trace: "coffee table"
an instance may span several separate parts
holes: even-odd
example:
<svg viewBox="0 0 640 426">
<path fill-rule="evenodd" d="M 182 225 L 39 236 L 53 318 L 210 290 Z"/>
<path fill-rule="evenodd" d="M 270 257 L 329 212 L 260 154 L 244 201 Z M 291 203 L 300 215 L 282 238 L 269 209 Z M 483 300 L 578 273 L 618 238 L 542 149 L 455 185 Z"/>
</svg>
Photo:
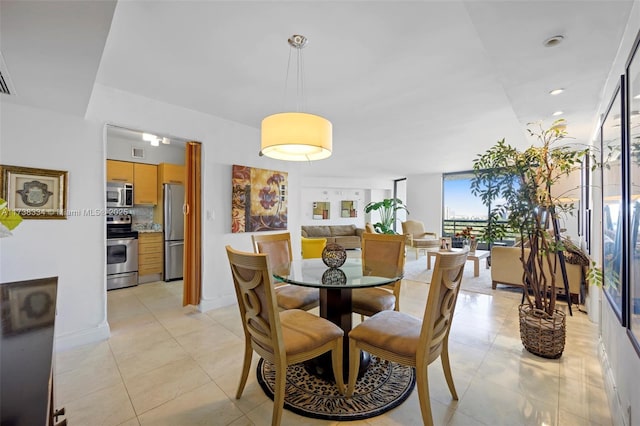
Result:
<svg viewBox="0 0 640 426">
<path fill-rule="evenodd" d="M 474 261 L 474 277 L 479 277 L 479 263 L 481 259 L 488 259 L 491 251 L 477 250 L 474 252 L 468 252 L 467 260 Z M 437 251 L 427 251 L 427 269 L 430 270 L 431 268 L 431 258 L 436 256 Z M 488 262 L 486 262 L 486 267 L 488 270 L 490 266 Z"/>
</svg>

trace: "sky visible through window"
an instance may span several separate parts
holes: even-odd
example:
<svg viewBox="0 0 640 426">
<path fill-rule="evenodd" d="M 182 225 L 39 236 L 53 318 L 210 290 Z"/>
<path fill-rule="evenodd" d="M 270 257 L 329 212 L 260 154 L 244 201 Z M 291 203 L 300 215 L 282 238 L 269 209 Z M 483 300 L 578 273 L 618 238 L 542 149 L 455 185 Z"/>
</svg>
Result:
<svg viewBox="0 0 640 426">
<path fill-rule="evenodd" d="M 471 183 L 471 178 L 464 178 L 460 179 L 444 179 L 444 220 L 459 219 L 487 219 L 487 207 L 483 205 L 481 200 L 472 194 L 470 187 Z"/>
</svg>

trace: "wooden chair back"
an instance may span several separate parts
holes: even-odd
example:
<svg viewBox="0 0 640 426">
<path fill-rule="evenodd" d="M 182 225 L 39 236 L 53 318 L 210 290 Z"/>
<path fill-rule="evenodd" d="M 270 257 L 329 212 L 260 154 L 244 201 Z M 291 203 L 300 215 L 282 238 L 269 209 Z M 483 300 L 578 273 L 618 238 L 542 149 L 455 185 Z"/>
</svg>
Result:
<svg viewBox="0 0 640 426">
<path fill-rule="evenodd" d="M 252 243 L 255 253 L 267 254 L 270 267 L 272 268 L 284 265 L 290 263 L 293 258 L 290 233 L 286 231 L 285 233 L 258 235 L 252 235 Z"/>
<path fill-rule="evenodd" d="M 404 235 L 364 233 L 362 236 L 362 258 L 363 274 L 386 277 L 395 277 L 403 274 L 405 258 L 405 243 L 406 239 Z M 384 287 L 395 288 L 395 284 Z"/>
<path fill-rule="evenodd" d="M 241 252 L 226 245 L 227 253 L 230 265 L 236 294 L 242 319 L 245 338 L 250 342 L 253 349 L 264 358 L 272 362 L 276 359 L 282 357 L 282 361 L 286 355 L 284 347 L 275 293 L 272 283 L 271 273 L 266 254 L 257 254 Z"/>
<path fill-rule="evenodd" d="M 427 364 L 438 358 L 442 352 L 443 344 L 448 338 L 465 265 L 467 258 L 466 251 L 454 252 L 436 253 L 436 261 L 428 295 L 427 303 L 423 319 L 420 337 L 420 342 L 416 356 L 416 363 L 426 362 Z"/>
</svg>

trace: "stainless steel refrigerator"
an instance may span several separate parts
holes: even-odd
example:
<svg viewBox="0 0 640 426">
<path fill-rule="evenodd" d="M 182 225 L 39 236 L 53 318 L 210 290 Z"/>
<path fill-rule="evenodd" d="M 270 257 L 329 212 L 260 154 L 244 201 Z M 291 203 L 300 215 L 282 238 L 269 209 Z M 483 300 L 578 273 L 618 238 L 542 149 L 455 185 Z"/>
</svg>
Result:
<svg viewBox="0 0 640 426">
<path fill-rule="evenodd" d="M 163 184 L 164 216 L 164 280 L 169 281 L 183 278 L 183 260 L 184 238 L 184 219 L 183 206 L 185 202 L 185 195 L 183 185 L 177 184 Z"/>
</svg>

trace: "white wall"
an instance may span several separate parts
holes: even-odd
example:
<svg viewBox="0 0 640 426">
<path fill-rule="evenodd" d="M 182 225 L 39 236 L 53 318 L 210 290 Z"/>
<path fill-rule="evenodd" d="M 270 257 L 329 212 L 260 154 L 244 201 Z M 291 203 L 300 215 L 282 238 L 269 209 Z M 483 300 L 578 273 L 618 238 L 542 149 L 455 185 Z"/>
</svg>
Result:
<svg viewBox="0 0 640 426">
<path fill-rule="evenodd" d="M 363 227 L 366 222 L 374 223 L 380 221 L 378 212 L 364 213 L 364 207 L 372 201 L 380 201 L 393 195 L 393 180 L 383 179 L 372 179 L 325 177 L 321 178 L 315 177 L 302 177 L 301 210 L 301 224 L 308 225 L 318 225 L 347 224 L 354 223 L 359 227 Z M 353 196 L 358 202 L 358 216 L 355 221 L 351 218 L 339 218 L 339 200 L 348 200 L 347 195 Z M 331 220 L 313 220 L 309 205 L 314 201 L 331 201 Z"/>
<path fill-rule="evenodd" d="M 364 227 L 365 222 L 364 218 L 365 194 L 367 190 L 363 188 L 313 188 L 305 187 L 299 200 L 299 205 L 301 212 L 301 225 L 340 225 L 353 224 L 360 228 Z M 329 219 L 325 220 L 313 219 L 312 211 L 314 202 L 321 202 L 330 202 L 330 214 Z M 357 217 L 341 217 L 341 201 L 355 201 L 356 205 Z"/>
<path fill-rule="evenodd" d="M 180 135 L 187 139 L 200 141 L 203 145 L 203 285 L 201 309 L 205 310 L 236 302 L 224 247 L 228 244 L 242 250 L 251 251 L 250 234 L 231 234 L 231 165 L 238 164 L 289 172 L 289 199 L 300 199 L 300 179 L 297 165 L 258 156 L 259 133 L 257 129 L 96 85 L 85 119 L 16 105 L 3 101 L 1 110 L 0 163 L 30 167 L 69 170 L 69 190 L 68 207 L 73 210 L 104 208 L 105 154 L 104 123 L 112 123 L 136 129 L 150 129 L 163 134 Z M 58 315 L 56 322 L 56 348 L 61 349 L 106 338 L 110 333 L 106 321 L 105 244 L 104 216 L 75 216 L 65 220 L 27 220 L 14 231 L 14 236 L 0 240 L 0 281 L 4 282 L 59 275 Z M 299 230 L 299 209 L 295 201 L 289 204 L 289 229 Z M 294 239 L 294 252 L 299 252 L 299 242 Z"/>
<path fill-rule="evenodd" d="M 207 310 L 236 302 L 225 250 L 226 244 L 240 250 L 251 251 L 250 233 L 231 234 L 231 169 L 233 164 L 285 171 L 289 173 L 288 229 L 292 232 L 299 229 L 299 208 L 296 202 L 300 197 L 299 165 L 258 156 L 259 146 L 259 130 L 216 117 L 102 86 L 96 84 L 87 113 L 87 119 L 102 123 L 111 123 L 135 129 L 151 130 L 160 134 L 169 134 L 184 139 L 202 142 L 202 166 L 203 224 L 202 228 L 203 266 L 203 285 L 200 309 Z M 299 251 L 299 243 L 295 238 L 292 242 L 294 253 Z"/>
<path fill-rule="evenodd" d="M 605 377 L 605 385 L 613 415 L 613 423 L 617 425 L 640 425 L 640 393 L 636 391 L 640 378 L 640 358 L 634 349 L 627 333 L 626 328 L 621 326 L 606 297 L 601 296 L 601 356 Z M 625 70 L 625 64 L 631 52 L 632 45 L 640 31 L 640 0 L 635 0 L 620 48 L 606 83 L 598 112 L 598 116 L 604 113 L 614 93 L 615 88 Z M 591 253 L 595 259 L 599 259 L 601 255 L 601 201 L 599 195 L 600 188 L 597 180 L 594 180 L 594 199 L 593 246 L 595 250 Z"/>
<path fill-rule="evenodd" d="M 411 175 L 407 177 L 407 198 L 406 202 L 409 212 L 408 219 L 422 221 L 425 226 L 425 230 L 429 232 L 435 232 L 440 236 L 442 231 L 442 174 L 431 174 Z"/>
<path fill-rule="evenodd" d="M 69 216 L 67 220 L 26 220 L 15 229 L 12 237 L 0 239 L 0 282 L 4 282 L 53 276 L 59 276 L 56 327 L 55 331 L 57 344 L 72 345 L 107 338 L 109 333 L 106 321 L 105 288 L 105 233 L 104 216 L 79 215 Z M 102 139 L 103 129 L 100 125 L 75 117 L 3 102 L 0 114 L 0 164 L 68 171 L 68 210 L 104 209 L 104 157 Z"/>
</svg>

